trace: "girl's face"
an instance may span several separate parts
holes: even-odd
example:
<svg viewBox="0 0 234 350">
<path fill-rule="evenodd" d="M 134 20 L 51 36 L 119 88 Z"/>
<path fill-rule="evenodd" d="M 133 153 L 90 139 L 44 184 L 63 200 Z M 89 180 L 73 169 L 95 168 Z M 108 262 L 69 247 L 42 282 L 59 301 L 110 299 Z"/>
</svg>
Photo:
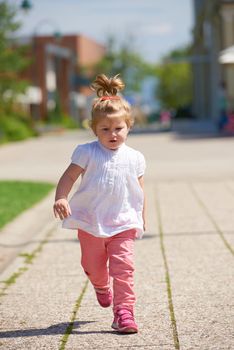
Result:
<svg viewBox="0 0 234 350">
<path fill-rule="evenodd" d="M 111 150 L 115 150 L 119 148 L 125 141 L 127 137 L 129 130 L 129 129 L 124 119 L 120 117 L 103 117 L 97 124 L 95 129 L 95 133 L 98 138 L 99 142 L 105 147 Z"/>
</svg>

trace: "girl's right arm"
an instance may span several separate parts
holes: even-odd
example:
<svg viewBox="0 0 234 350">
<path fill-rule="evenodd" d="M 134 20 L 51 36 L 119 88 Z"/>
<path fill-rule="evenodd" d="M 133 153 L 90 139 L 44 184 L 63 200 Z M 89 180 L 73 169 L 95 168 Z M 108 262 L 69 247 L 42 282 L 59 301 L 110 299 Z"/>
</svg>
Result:
<svg viewBox="0 0 234 350">
<path fill-rule="evenodd" d="M 78 178 L 82 173 L 85 170 L 79 166 L 72 163 L 71 163 L 65 171 L 58 183 L 56 191 L 55 200 L 54 207 L 53 205 L 54 213 L 55 217 L 58 218 L 58 217 L 62 220 L 71 215 L 71 211 L 67 198 L 70 191 L 73 185 Z"/>
</svg>

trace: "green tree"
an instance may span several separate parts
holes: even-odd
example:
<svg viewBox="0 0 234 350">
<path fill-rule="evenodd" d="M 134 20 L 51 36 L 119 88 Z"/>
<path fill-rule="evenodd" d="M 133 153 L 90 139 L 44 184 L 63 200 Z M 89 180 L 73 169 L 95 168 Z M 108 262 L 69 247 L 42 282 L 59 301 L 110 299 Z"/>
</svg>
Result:
<svg viewBox="0 0 234 350">
<path fill-rule="evenodd" d="M 186 48 L 177 49 L 172 51 L 169 55 L 165 56 L 162 63 L 156 67 L 155 73 L 159 79 L 159 83 L 157 89 L 157 95 L 163 108 L 171 108 L 177 110 L 186 106 L 190 105 L 192 100 L 192 74 L 191 65 L 188 59 L 190 50 L 186 46 Z"/>
<path fill-rule="evenodd" d="M 27 48 L 23 46 L 18 46 L 14 44 L 13 38 L 15 34 L 20 27 L 20 23 L 15 20 L 16 11 L 14 7 L 5 1 L 1 1 L 0 4 L 0 93 L 1 105 L 6 106 L 6 98 L 4 101 L 4 97 L 8 91 L 8 101 L 14 101 L 16 95 L 19 93 L 24 91 L 27 85 L 26 81 L 19 79 L 20 73 L 26 68 L 29 63 L 29 60 L 25 58 L 25 55 Z"/>
<path fill-rule="evenodd" d="M 151 65 L 145 62 L 139 54 L 135 52 L 133 45 L 134 39 L 130 37 L 127 38 L 126 41 L 121 44 L 119 48 L 116 47 L 117 45 L 115 37 L 111 36 L 107 40 L 106 48 L 107 46 L 106 54 L 102 60 L 98 63 L 95 70 L 95 74 L 103 73 L 109 76 L 113 76 L 117 74 L 120 74 L 124 81 L 126 85 L 126 91 L 136 92 L 140 90 L 142 80 L 150 73 Z"/>
<path fill-rule="evenodd" d="M 17 9 L 6 1 L 0 1 L 0 125 L 1 131 L 0 136 L 0 140 L 11 139 L 20 139 L 24 138 L 30 134 L 27 125 L 28 121 L 24 113 L 20 111 L 18 105 L 16 108 L 17 96 L 24 91 L 27 86 L 27 82 L 20 78 L 21 73 L 29 65 L 29 59 L 25 58 L 27 48 L 16 44 L 13 39 L 17 31 L 20 27 L 20 23 L 15 18 Z"/>
</svg>

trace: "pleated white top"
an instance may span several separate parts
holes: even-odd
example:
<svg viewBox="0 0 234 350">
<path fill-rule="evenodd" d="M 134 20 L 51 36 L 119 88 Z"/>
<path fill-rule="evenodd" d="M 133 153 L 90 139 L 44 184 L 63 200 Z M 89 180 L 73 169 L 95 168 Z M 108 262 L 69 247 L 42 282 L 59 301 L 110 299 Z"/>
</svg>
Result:
<svg viewBox="0 0 234 350">
<path fill-rule="evenodd" d="M 63 228 L 75 229 L 79 228 L 97 237 L 109 237 L 129 229 L 136 228 L 138 237 L 143 236 L 143 223 L 142 214 L 144 197 L 142 189 L 139 184 L 138 178 L 144 174 L 145 170 L 145 160 L 143 154 L 124 144 L 116 150 L 110 150 L 106 148 L 98 141 L 93 142 L 80 145 L 74 150 L 71 158 L 71 162 L 78 165 L 84 169 L 80 185 L 78 189 L 70 200 L 70 204 L 72 215 L 63 221 Z"/>
</svg>

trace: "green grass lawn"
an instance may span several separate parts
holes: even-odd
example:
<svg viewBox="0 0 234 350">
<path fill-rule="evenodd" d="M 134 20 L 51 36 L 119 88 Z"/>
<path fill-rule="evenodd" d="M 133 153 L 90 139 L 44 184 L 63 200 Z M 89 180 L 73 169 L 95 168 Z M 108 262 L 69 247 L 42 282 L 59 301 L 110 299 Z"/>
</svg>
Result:
<svg viewBox="0 0 234 350">
<path fill-rule="evenodd" d="M 0 229 L 9 222 L 25 210 L 29 208 L 36 203 L 42 199 L 53 189 L 54 185 L 49 183 L 28 182 L 22 181 L 0 181 Z"/>
</svg>

